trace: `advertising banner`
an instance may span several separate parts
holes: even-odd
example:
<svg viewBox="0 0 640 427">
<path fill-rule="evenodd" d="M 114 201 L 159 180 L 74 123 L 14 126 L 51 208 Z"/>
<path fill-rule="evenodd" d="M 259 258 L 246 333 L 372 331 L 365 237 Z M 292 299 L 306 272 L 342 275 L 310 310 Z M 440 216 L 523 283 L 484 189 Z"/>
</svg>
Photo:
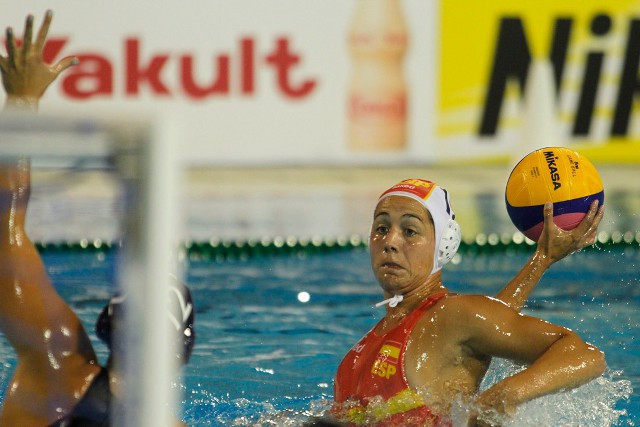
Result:
<svg viewBox="0 0 640 427">
<path fill-rule="evenodd" d="M 557 119 L 558 130 L 550 142 L 542 138 L 534 143 L 539 146 L 558 144 L 574 147 L 596 161 L 640 162 L 640 119 L 637 102 L 640 91 L 638 68 L 640 57 L 640 6 L 637 1 L 623 0 L 612 2 L 597 0 L 548 0 L 515 2 L 506 0 L 479 2 L 468 0 L 445 1 L 441 2 L 441 25 L 439 35 L 440 57 L 437 139 L 442 157 L 460 157 L 461 153 L 472 158 L 497 158 L 507 156 L 515 150 L 539 148 L 521 146 L 530 136 L 525 133 L 523 123 L 531 113 L 526 109 L 527 85 L 532 79 L 532 63 L 549 62 L 550 71 L 544 79 L 552 95 L 546 104 L 536 106 L 537 111 L 550 109 Z M 536 96 L 535 90 L 547 90 L 544 84 L 536 88 L 530 97 Z M 529 129 L 534 133 L 545 129 Z"/>
<path fill-rule="evenodd" d="M 126 117 L 156 112 L 170 115 L 182 129 L 181 151 L 187 161 L 197 165 L 251 165 L 393 161 L 406 159 L 409 139 L 425 140 L 427 129 L 406 130 L 407 115 L 417 113 L 417 106 L 408 114 L 403 74 L 410 66 L 423 87 L 434 84 L 433 63 L 425 59 L 435 54 L 424 34 L 433 32 L 433 2 L 418 0 L 403 2 L 399 0 L 194 0 L 187 4 L 149 0 L 101 2 L 94 0 L 56 6 L 41 0 L 30 0 L 3 4 L 0 26 L 13 26 L 17 35 L 21 35 L 26 13 L 34 13 L 38 27 L 46 9 L 54 7 L 54 16 L 44 57 L 54 62 L 72 54 L 81 62 L 61 75 L 41 104 L 41 111 L 61 111 L 85 114 L 115 113 Z M 422 29 L 409 40 L 407 17 L 415 17 L 413 27 Z M 379 139 L 369 148 L 363 137 L 366 133 Z M 413 94 L 425 101 L 434 97 L 422 88 L 423 94 Z M 409 44 L 413 45 L 415 59 L 408 59 Z M 352 116 L 357 123 L 352 130 L 348 124 Z M 349 143 L 349 133 L 360 142 Z M 390 138 L 389 147 L 379 140 Z"/>
<path fill-rule="evenodd" d="M 52 7 L 55 14 L 44 56 L 53 62 L 75 54 L 81 62 L 60 76 L 41 104 L 41 111 L 120 115 L 125 117 L 158 112 L 175 120 L 181 130 L 180 152 L 191 165 L 214 166 L 300 164 L 432 164 L 456 161 L 501 161 L 522 148 L 524 91 L 530 66 L 538 58 L 549 58 L 554 73 L 555 105 L 559 112 L 561 144 L 587 148 L 597 160 L 640 161 L 637 97 L 640 48 L 640 16 L 633 1 L 560 0 L 479 2 L 462 0 L 194 0 L 186 4 L 151 0 L 102 2 L 89 0 L 73 4 L 28 0 L 3 5 L 0 26 L 13 26 L 19 36 L 27 13 L 34 13 L 38 27 L 45 10 Z"/>
</svg>

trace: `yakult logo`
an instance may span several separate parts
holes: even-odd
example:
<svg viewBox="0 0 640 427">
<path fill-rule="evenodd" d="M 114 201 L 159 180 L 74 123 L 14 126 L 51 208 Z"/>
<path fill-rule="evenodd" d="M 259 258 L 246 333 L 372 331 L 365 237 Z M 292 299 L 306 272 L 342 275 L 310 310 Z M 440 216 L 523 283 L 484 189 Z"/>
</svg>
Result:
<svg viewBox="0 0 640 427">
<path fill-rule="evenodd" d="M 125 96 L 137 96 L 144 92 L 160 97 L 183 96 L 196 100 L 233 95 L 250 96 L 256 93 L 257 72 L 265 69 L 274 73 L 274 85 L 278 92 L 286 98 L 299 99 L 309 96 L 317 86 L 317 79 L 300 77 L 301 56 L 295 52 L 290 39 L 286 37 L 278 37 L 269 51 L 260 55 L 253 37 L 242 37 L 235 52 L 215 54 L 211 57 L 195 57 L 194 53 L 184 52 L 162 53 L 145 51 L 141 37 L 129 37 L 124 39 L 121 46 L 122 67 L 118 68 L 114 59 L 98 52 L 77 52 L 67 49 L 69 37 L 51 37 L 45 45 L 43 56 L 46 62 L 53 63 L 65 56 L 77 56 L 81 62 L 60 76 L 62 91 L 67 97 L 77 99 L 88 99 L 96 97 L 109 97 L 121 91 Z M 204 72 L 196 73 L 195 69 L 199 62 L 211 64 L 209 73 Z"/>
</svg>

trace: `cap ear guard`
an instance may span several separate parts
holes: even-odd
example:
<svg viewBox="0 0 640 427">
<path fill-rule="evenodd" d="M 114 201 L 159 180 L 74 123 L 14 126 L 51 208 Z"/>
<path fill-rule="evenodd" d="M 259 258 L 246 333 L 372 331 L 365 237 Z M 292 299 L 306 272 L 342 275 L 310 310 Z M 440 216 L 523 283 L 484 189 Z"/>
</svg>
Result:
<svg viewBox="0 0 640 427">
<path fill-rule="evenodd" d="M 175 277 L 171 276 L 172 280 L 168 296 L 169 300 L 168 302 L 169 308 L 167 315 L 168 322 L 176 332 L 178 341 L 176 344 L 176 358 L 184 364 L 187 363 L 191 355 L 195 342 L 195 316 L 192 296 L 189 288 Z M 95 327 L 96 336 L 106 344 L 112 351 L 113 341 L 114 322 L 116 318 L 122 318 L 125 309 L 124 305 L 126 296 L 121 295 L 117 295 L 110 300 L 108 304 L 104 307 L 97 320 Z"/>
<path fill-rule="evenodd" d="M 453 219 L 449 219 L 447 225 L 444 229 L 438 246 L 438 268 L 442 268 L 447 263 L 454 257 L 461 243 L 461 230 L 459 224 Z"/>
</svg>

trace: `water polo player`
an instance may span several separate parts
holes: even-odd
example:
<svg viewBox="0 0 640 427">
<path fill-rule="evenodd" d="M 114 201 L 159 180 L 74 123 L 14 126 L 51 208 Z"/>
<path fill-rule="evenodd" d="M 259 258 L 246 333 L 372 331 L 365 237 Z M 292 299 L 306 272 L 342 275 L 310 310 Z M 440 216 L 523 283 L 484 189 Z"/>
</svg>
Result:
<svg viewBox="0 0 640 427">
<path fill-rule="evenodd" d="M 194 310 L 192 298 L 189 288 L 172 275 L 169 293 L 169 309 L 167 316 L 170 325 L 175 329 L 177 340 L 172 346 L 176 351 L 174 357 L 181 364 L 188 363 L 195 341 L 194 318 Z M 114 338 L 115 324 L 119 320 L 123 320 L 125 296 L 114 296 L 102 310 L 95 325 L 96 336 L 106 344 L 112 353 L 124 351 L 118 341 Z"/>
<path fill-rule="evenodd" d="M 119 378 L 111 365 L 101 367 L 85 329 L 76 315 L 54 289 L 39 254 L 27 235 L 24 228 L 30 189 L 30 164 L 28 159 L 4 160 L 0 164 L 0 329 L 17 353 L 17 366 L 4 395 L 0 417 L 0 426 L 109 426 L 110 408 L 119 403 L 113 386 Z M 22 46 L 18 47 L 11 29 L 7 30 L 7 57 L 0 56 L 0 69 L 7 96 L 6 106 L 35 111 L 41 96 L 58 75 L 74 63 L 76 58 L 66 58 L 51 66 L 43 62 L 42 53 L 52 16 L 48 11 L 37 35 L 33 41 L 33 16 L 27 18 Z M 168 324 L 176 328 L 181 337 L 180 352 L 175 356 L 186 363 L 193 345 L 193 308 L 189 289 L 177 281 L 169 293 L 174 309 L 169 313 Z M 118 300 L 112 300 L 98 321 L 97 327 L 100 337 L 112 344 L 111 325 L 117 320 L 119 308 Z M 119 350 L 117 345 L 112 348 L 113 353 Z M 177 420 L 176 425 L 185 425 Z"/>
<path fill-rule="evenodd" d="M 355 425 L 386 426 L 451 425 L 450 412 L 455 401 L 472 406 L 479 420 L 491 421 L 491 415 L 508 416 L 521 404 L 540 396 L 578 386 L 600 375 L 605 368 L 604 356 L 597 348 L 585 342 L 572 331 L 533 317 L 521 315 L 518 311 L 545 270 L 556 261 L 581 248 L 594 243 L 595 233 L 604 211 L 594 204 L 579 228 L 566 232 L 553 225 L 551 206 L 545 206 L 545 227 L 535 253 L 520 272 L 498 295 L 500 299 L 477 295 L 461 295 L 449 291 L 442 282 L 442 267 L 455 255 L 460 239 L 460 231 L 446 191 L 432 182 L 414 179 L 400 182 L 382 194 L 375 209 L 370 238 L 371 265 L 376 278 L 384 293 L 386 312 L 382 320 L 349 351 L 339 366 L 335 380 L 335 396 L 338 418 Z M 481 393 L 479 387 L 493 355 L 528 364 L 524 370 L 497 383 Z"/>
</svg>

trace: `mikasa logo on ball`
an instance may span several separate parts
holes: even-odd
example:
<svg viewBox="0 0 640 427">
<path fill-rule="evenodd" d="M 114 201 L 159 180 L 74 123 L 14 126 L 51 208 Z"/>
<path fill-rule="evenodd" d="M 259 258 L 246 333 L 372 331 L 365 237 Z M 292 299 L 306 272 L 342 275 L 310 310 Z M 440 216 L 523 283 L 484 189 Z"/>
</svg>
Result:
<svg viewBox="0 0 640 427">
<path fill-rule="evenodd" d="M 546 151 L 544 153 L 548 168 L 549 168 L 550 176 L 554 187 L 554 191 L 561 187 L 563 185 L 559 182 L 560 178 L 556 164 L 556 159 L 558 158 L 554 155 L 553 151 Z"/>
</svg>

